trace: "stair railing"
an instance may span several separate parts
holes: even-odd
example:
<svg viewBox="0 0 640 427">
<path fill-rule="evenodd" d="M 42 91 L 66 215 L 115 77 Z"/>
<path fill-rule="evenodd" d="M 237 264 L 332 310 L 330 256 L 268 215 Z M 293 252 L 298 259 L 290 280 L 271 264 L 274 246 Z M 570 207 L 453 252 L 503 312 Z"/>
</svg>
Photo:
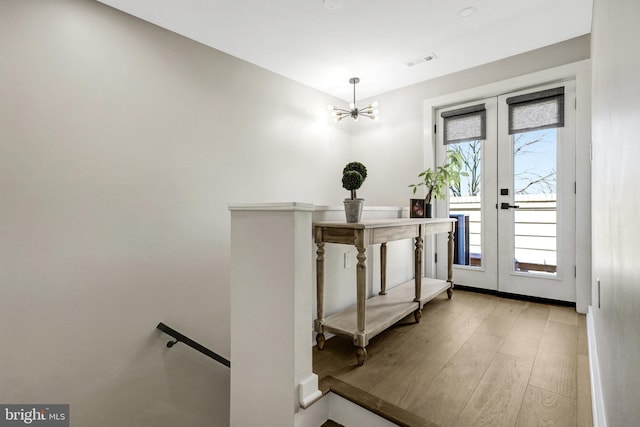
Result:
<svg viewBox="0 0 640 427">
<path fill-rule="evenodd" d="M 161 322 L 157 326 L 157 328 L 166 334 L 169 335 L 175 339 L 175 341 L 170 341 L 165 345 L 169 348 L 171 348 L 176 344 L 181 342 L 198 351 L 207 356 L 228 367 L 232 366 L 231 365 L 230 361 L 202 345 Z"/>
</svg>

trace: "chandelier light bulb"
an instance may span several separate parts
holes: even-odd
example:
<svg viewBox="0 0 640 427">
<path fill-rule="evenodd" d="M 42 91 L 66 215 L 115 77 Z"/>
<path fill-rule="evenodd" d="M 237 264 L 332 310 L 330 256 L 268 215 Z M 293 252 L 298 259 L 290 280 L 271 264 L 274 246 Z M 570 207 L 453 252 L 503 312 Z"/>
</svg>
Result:
<svg viewBox="0 0 640 427">
<path fill-rule="evenodd" d="M 328 105 L 327 107 L 335 122 L 340 121 L 347 116 L 351 116 L 354 121 L 358 121 L 360 115 L 370 118 L 373 120 L 378 120 L 379 110 L 376 108 L 379 102 L 375 101 L 369 105 L 360 109 L 356 105 L 355 85 L 361 80 L 357 77 L 353 77 L 348 82 L 353 85 L 353 102 L 349 103 L 349 109 Z"/>
</svg>

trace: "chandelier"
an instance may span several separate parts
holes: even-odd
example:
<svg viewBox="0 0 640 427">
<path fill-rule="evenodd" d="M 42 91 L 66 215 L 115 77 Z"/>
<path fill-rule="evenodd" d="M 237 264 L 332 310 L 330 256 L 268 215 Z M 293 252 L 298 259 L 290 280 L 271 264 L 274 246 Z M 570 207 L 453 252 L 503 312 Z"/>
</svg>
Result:
<svg viewBox="0 0 640 427">
<path fill-rule="evenodd" d="M 361 80 L 357 77 L 350 78 L 348 83 L 353 84 L 353 102 L 349 104 L 349 109 L 346 109 L 328 105 L 328 109 L 329 109 L 336 122 L 341 120 L 346 117 L 350 116 L 354 121 L 358 120 L 359 116 L 363 116 L 375 120 L 379 120 L 379 111 L 377 108 L 378 104 L 376 100 L 366 107 L 358 109 L 356 106 L 355 85 Z"/>
</svg>

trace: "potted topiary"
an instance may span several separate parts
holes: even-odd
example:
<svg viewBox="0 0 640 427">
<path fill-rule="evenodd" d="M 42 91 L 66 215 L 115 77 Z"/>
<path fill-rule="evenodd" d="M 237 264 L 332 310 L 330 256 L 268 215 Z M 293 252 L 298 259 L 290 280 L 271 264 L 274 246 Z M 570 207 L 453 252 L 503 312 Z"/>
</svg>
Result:
<svg viewBox="0 0 640 427">
<path fill-rule="evenodd" d="M 356 194 L 356 190 L 360 188 L 367 176 L 367 169 L 362 163 L 356 162 L 350 162 L 343 168 L 342 184 L 344 188 L 350 191 L 351 195 L 350 199 L 344 199 L 346 221 L 349 223 L 356 223 L 360 222 L 361 215 L 364 199 L 357 198 Z"/>
<path fill-rule="evenodd" d="M 447 157 L 447 161 L 443 166 L 438 166 L 434 169 L 429 168 L 417 175 L 422 178 L 422 182 L 408 186 L 413 189 L 413 194 L 415 194 L 418 187 L 424 186 L 427 192 L 424 200 L 420 199 L 410 199 L 410 216 L 432 218 L 432 199 L 444 199 L 448 188 L 453 184 L 459 184 L 461 176 L 468 176 L 467 172 L 461 171 L 463 164 L 463 160 L 460 154 L 454 151 L 449 151 Z"/>
</svg>

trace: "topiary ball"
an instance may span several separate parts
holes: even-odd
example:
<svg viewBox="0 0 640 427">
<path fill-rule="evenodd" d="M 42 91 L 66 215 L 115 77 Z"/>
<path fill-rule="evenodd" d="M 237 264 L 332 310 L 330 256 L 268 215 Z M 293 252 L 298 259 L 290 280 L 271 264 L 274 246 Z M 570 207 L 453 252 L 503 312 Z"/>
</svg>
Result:
<svg viewBox="0 0 640 427">
<path fill-rule="evenodd" d="M 360 188 L 364 180 L 364 179 L 360 173 L 354 170 L 348 170 L 343 173 L 342 181 L 343 187 L 347 190 L 356 190 Z"/>
<path fill-rule="evenodd" d="M 359 173 L 362 177 L 363 181 L 366 179 L 367 175 L 367 169 L 362 163 L 358 162 L 351 162 L 347 164 L 343 170 L 343 174 L 347 172 L 348 171 L 355 171 Z"/>
</svg>

